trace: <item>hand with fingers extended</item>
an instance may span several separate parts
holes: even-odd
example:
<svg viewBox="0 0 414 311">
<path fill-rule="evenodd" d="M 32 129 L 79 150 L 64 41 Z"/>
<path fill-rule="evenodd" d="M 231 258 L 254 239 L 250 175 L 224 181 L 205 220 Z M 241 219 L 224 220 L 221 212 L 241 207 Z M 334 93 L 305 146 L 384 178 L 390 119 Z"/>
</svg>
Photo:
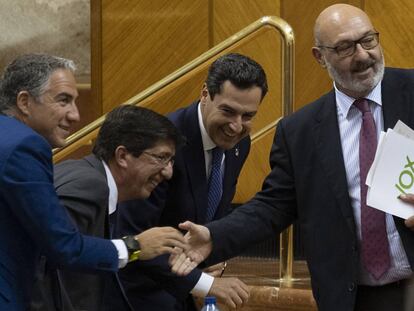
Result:
<svg viewBox="0 0 414 311">
<path fill-rule="evenodd" d="M 195 224 L 187 220 L 186 222 L 179 224 L 179 228 L 187 231 L 185 237 L 188 245 L 187 249 L 183 249 L 184 251 L 180 253 L 176 252 L 175 254 L 171 255 L 169 261 L 173 272 L 180 276 L 184 276 L 191 272 L 198 264 L 206 259 L 210 253 L 212 249 L 212 243 L 209 230 L 205 227 L 200 225 Z"/>
<path fill-rule="evenodd" d="M 140 247 L 140 251 L 139 260 L 148 260 L 163 254 L 169 253 L 172 254 L 179 252 L 188 248 L 185 237 L 178 230 L 171 227 L 154 227 L 143 232 L 135 236 L 135 238 L 139 243 Z"/>
<path fill-rule="evenodd" d="M 398 197 L 403 201 L 412 204 L 413 204 L 413 209 L 414 207 L 414 194 L 403 194 Z M 413 231 L 414 231 L 414 215 L 405 220 L 405 225 L 410 229 Z M 413 215 L 414 213 L 414 209 L 413 210 Z"/>
<path fill-rule="evenodd" d="M 231 277 L 226 277 L 224 278 L 215 278 L 208 294 L 208 296 L 216 296 L 217 300 L 232 309 L 242 308 L 247 302 L 249 297 L 249 290 L 248 286 L 237 278 Z"/>
</svg>

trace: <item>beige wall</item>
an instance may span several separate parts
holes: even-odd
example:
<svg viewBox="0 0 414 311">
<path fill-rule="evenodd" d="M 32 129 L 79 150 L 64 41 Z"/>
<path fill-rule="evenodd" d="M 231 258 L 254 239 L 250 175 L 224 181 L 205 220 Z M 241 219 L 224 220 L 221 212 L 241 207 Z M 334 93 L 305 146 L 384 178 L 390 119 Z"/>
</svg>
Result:
<svg viewBox="0 0 414 311">
<path fill-rule="evenodd" d="M 72 59 L 76 62 L 78 69 L 77 75 L 80 81 L 88 81 L 90 76 L 90 8 L 89 0 L 15 0 L 11 1 L 7 0 L 0 0 L 0 68 L 4 68 L 6 64 L 20 54 L 32 52 L 39 52 L 48 53 Z"/>
</svg>

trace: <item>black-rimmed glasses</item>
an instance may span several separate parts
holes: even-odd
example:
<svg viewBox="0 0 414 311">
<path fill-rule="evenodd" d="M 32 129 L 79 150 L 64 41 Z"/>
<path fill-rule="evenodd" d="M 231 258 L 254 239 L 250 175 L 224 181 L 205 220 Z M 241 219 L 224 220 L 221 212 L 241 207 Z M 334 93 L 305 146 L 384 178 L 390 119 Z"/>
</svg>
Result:
<svg viewBox="0 0 414 311">
<path fill-rule="evenodd" d="M 370 50 L 376 47 L 379 43 L 379 34 L 380 33 L 376 32 L 374 33 L 370 33 L 359 39 L 354 41 L 344 41 L 334 47 L 324 46 L 321 45 L 316 47 L 321 48 L 330 49 L 335 51 L 339 57 L 345 57 L 350 56 L 354 54 L 356 50 L 356 45 L 359 44 L 366 50 Z"/>
<path fill-rule="evenodd" d="M 163 166 L 167 166 L 170 162 L 173 167 L 175 160 L 174 156 L 165 156 L 159 155 L 145 151 L 143 151 L 143 153 L 148 155 L 156 161 L 158 165 Z"/>
</svg>

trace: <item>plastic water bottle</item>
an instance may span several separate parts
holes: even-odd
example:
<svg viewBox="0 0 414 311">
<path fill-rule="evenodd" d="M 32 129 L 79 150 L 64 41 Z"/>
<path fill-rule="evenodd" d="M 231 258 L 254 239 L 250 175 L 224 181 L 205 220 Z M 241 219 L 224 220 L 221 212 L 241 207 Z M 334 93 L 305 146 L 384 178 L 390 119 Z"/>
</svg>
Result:
<svg viewBox="0 0 414 311">
<path fill-rule="evenodd" d="M 204 307 L 200 310 L 203 311 L 220 311 L 216 305 L 216 298 L 214 297 L 205 297 Z"/>
</svg>

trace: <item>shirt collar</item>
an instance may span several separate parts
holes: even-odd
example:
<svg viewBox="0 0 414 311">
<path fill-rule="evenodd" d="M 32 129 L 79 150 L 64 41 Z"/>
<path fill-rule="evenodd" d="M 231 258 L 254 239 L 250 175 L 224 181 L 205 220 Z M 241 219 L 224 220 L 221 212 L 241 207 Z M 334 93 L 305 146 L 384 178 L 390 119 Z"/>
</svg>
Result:
<svg viewBox="0 0 414 311">
<path fill-rule="evenodd" d="M 115 212 L 117 207 L 118 199 L 118 189 L 112 174 L 107 164 L 103 161 L 102 162 L 106 173 L 108 188 L 109 188 L 108 209 L 108 213 L 109 215 Z"/>
<path fill-rule="evenodd" d="M 351 97 L 345 94 L 338 89 L 335 83 L 334 84 L 335 93 L 336 99 L 336 104 L 340 114 L 341 114 L 345 117 L 347 117 L 351 107 L 356 98 Z M 375 103 L 380 106 L 382 106 L 381 89 L 381 82 L 375 86 L 375 87 L 365 98 Z"/>
<path fill-rule="evenodd" d="M 199 103 L 198 106 L 197 111 L 198 109 L 198 119 L 200 131 L 201 134 L 203 147 L 204 151 L 208 151 L 211 150 L 216 147 L 216 145 L 209 136 L 206 130 L 204 125 L 202 116 L 201 111 L 201 103 Z"/>
</svg>

